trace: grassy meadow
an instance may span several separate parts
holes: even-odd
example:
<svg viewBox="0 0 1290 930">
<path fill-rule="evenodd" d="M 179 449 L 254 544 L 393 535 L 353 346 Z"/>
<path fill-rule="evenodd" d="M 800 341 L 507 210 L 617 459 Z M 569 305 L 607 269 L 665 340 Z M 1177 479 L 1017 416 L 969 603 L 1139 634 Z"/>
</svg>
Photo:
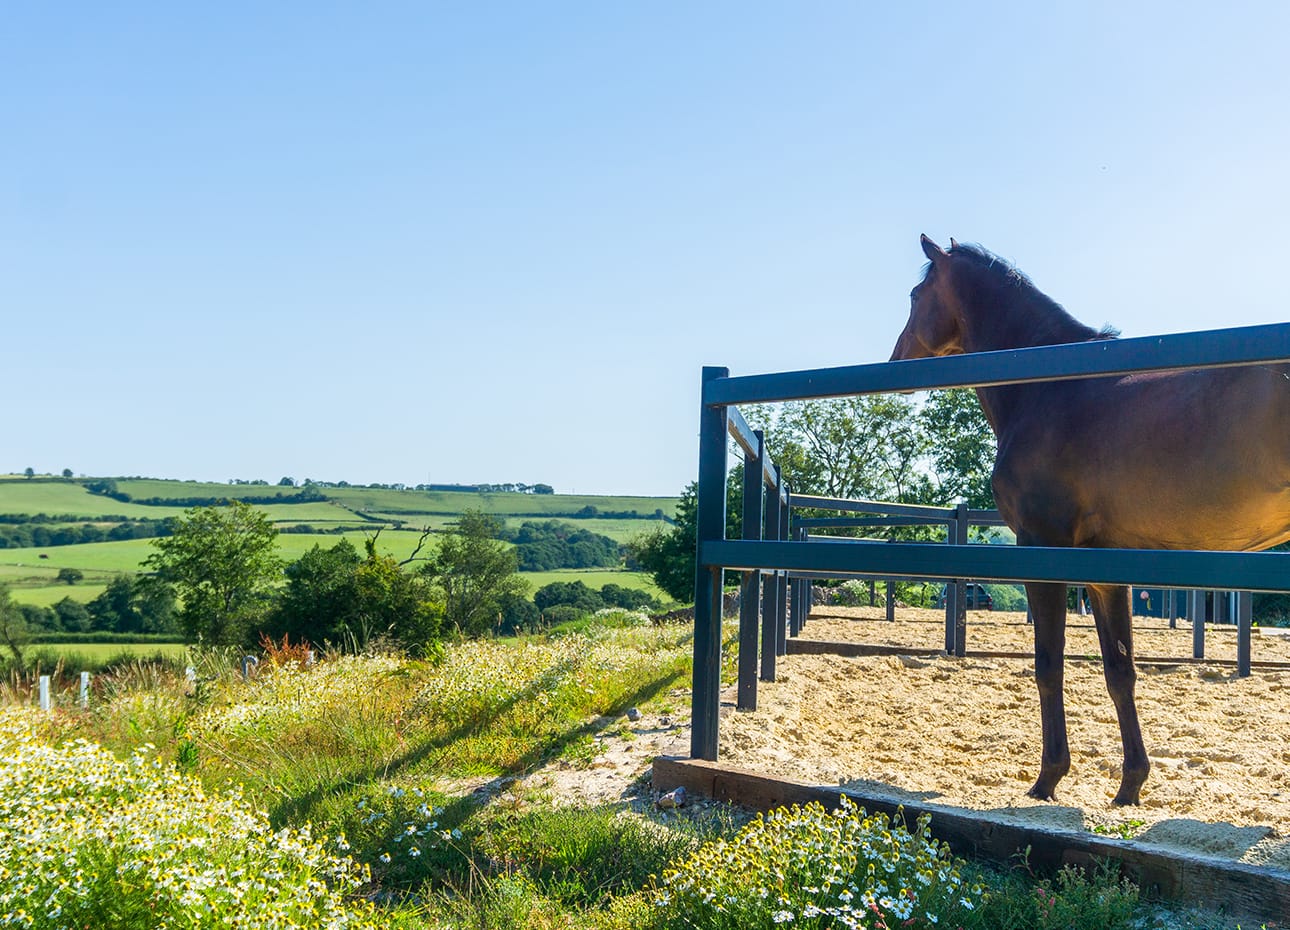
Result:
<svg viewBox="0 0 1290 930">
<path fill-rule="evenodd" d="M 423 527 L 439 533 L 449 530 L 461 512 L 472 507 L 494 515 L 512 529 L 526 520 L 557 519 L 623 543 L 667 524 L 654 514 L 674 514 L 676 499 L 652 497 L 524 494 L 508 492 L 427 492 L 391 489 L 321 488 L 325 501 L 256 504 L 280 529 L 309 526 L 319 533 L 280 533 L 277 546 L 284 560 L 295 561 L 317 544 L 328 549 L 344 537 L 362 551 L 366 539 L 377 535 L 379 551 L 403 561 L 417 547 Z M 66 596 L 85 603 L 97 596 L 114 575 L 140 572 L 144 561 L 154 550 L 149 539 L 82 544 L 0 549 L 0 580 L 10 585 L 14 601 L 49 607 Z M 91 494 L 79 481 L 0 475 L 0 515 L 76 516 L 87 521 L 106 516 L 157 519 L 181 515 L 186 508 L 178 504 L 137 504 Z M 137 500 L 181 501 L 186 499 L 248 496 L 289 498 L 298 488 L 185 481 L 115 478 L 118 490 Z M 581 572 L 524 573 L 533 590 L 552 581 L 580 580 L 595 588 L 611 582 L 660 594 L 645 575 L 617 570 L 596 570 Z M 54 580 L 61 567 L 83 571 L 85 579 L 72 586 Z M 643 518 L 613 516 L 575 517 L 590 507 L 603 514 L 638 512 Z M 433 551 L 433 535 L 422 552 Z"/>
<path fill-rule="evenodd" d="M 177 664 L 130 662 L 95 676 L 89 710 L 78 709 L 74 677 L 57 683 L 53 714 L 32 709 L 32 682 L 14 679 L 4 686 L 0 717 L 0 827 L 0 911 L 33 928 L 190 926 L 455 928 L 459 930 L 733 930 L 748 927 L 956 927 L 965 930 L 1122 930 L 1159 927 L 1227 928 L 1233 924 L 1181 922 L 1139 902 L 1137 889 L 1105 871 L 1034 875 L 1024 861 L 1002 871 L 958 859 L 931 834 L 928 824 L 895 822 L 852 809 L 791 808 L 757 818 L 716 804 L 656 811 L 643 778 L 608 805 L 562 804 L 550 782 L 520 777 L 549 770 L 592 773 L 610 745 L 629 745 L 652 727 L 670 727 L 688 704 L 691 637 L 688 624 L 653 625 L 637 614 L 608 612 L 587 623 L 532 637 L 449 643 L 433 664 L 395 654 L 329 655 L 305 668 L 290 654 L 267 654 L 255 680 L 241 681 L 235 654 L 199 653 L 195 686 Z M 730 628 L 721 674 L 732 679 Z M 645 716 L 633 724 L 624 713 L 634 706 Z"/>
</svg>

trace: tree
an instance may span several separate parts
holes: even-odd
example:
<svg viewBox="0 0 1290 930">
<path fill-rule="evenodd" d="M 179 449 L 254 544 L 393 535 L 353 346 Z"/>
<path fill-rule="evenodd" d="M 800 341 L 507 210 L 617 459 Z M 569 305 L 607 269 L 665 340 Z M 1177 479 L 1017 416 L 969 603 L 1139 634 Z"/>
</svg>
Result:
<svg viewBox="0 0 1290 930">
<path fill-rule="evenodd" d="M 24 470 L 24 474 L 27 479 L 33 479 L 35 474 L 34 468 L 29 466 Z"/>
<path fill-rule="evenodd" d="M 148 583 L 148 579 L 138 579 L 122 573 L 113 578 L 106 586 L 105 590 L 86 605 L 91 629 L 95 631 L 124 633 L 167 632 L 174 628 L 175 603 L 173 593 L 168 586 Z"/>
<path fill-rule="evenodd" d="M 795 492 L 840 498 L 907 500 L 916 481 L 916 468 L 927 447 L 927 439 L 917 419 L 913 401 L 902 395 L 884 395 L 814 400 L 783 405 L 771 419 L 766 434 L 772 460 L 782 468 L 786 480 Z"/>
<path fill-rule="evenodd" d="M 973 391 L 966 389 L 932 391 L 920 412 L 920 418 L 929 437 L 931 462 L 939 491 L 939 502 L 946 503 L 964 500 L 973 508 L 992 510 L 995 506 L 991 482 L 992 471 L 997 449 L 997 441 Z"/>
<path fill-rule="evenodd" d="M 64 567 L 59 570 L 56 577 L 56 581 L 73 585 L 83 580 L 84 574 L 81 570 L 69 567 Z"/>
<path fill-rule="evenodd" d="M 69 468 L 65 468 L 62 472 L 62 477 L 65 479 L 72 479 L 74 472 Z"/>
<path fill-rule="evenodd" d="M 343 539 L 328 550 L 316 544 L 297 561 L 287 566 L 285 570 L 287 581 L 265 630 L 272 637 L 288 636 L 292 639 L 320 644 L 326 642 L 341 643 L 348 634 L 354 634 L 359 612 L 355 572 L 363 560 L 351 542 Z"/>
<path fill-rule="evenodd" d="M 278 485 L 284 487 L 294 487 L 296 483 L 294 478 L 288 476 L 284 476 L 279 480 Z"/>
<path fill-rule="evenodd" d="M 22 611 L 13 603 L 8 585 L 0 581 L 0 639 L 13 655 L 14 661 L 19 668 L 25 667 L 24 649 L 31 637 Z"/>
<path fill-rule="evenodd" d="M 517 562 L 514 550 L 496 538 L 502 527 L 498 520 L 477 510 L 468 510 L 462 514 L 455 528 L 443 538 L 436 553 L 427 562 L 422 571 L 444 592 L 446 620 L 466 635 L 480 635 L 496 625 L 500 604 L 507 595 L 526 594 L 528 584 L 516 575 Z"/>
<path fill-rule="evenodd" d="M 53 609 L 58 619 L 59 626 L 63 631 L 72 632 L 88 632 L 92 626 L 92 619 L 86 605 L 69 597 L 64 597 L 53 605 Z"/>
<path fill-rule="evenodd" d="M 673 599 L 685 603 L 693 601 L 696 569 L 697 509 L 697 482 L 691 482 L 681 494 L 674 517 L 675 525 L 667 530 L 658 528 L 637 538 L 627 545 L 630 560 L 653 577 L 654 583 Z"/>
<path fill-rule="evenodd" d="M 439 638 L 445 614 L 445 604 L 434 597 L 425 576 L 406 573 L 393 557 L 376 553 L 375 538 L 366 540 L 366 558 L 355 569 L 356 607 L 356 645 L 362 647 L 375 634 L 387 634 L 408 649 L 421 649 Z"/>
<path fill-rule="evenodd" d="M 267 515 L 244 503 L 235 500 L 227 507 L 193 507 L 175 522 L 172 535 L 152 540 L 155 551 L 143 564 L 154 571 L 158 580 L 177 589 L 182 602 L 178 620 L 188 640 L 217 644 L 240 644 L 267 609 L 270 591 L 280 577 L 282 563 L 275 550 L 277 532 Z"/>
</svg>

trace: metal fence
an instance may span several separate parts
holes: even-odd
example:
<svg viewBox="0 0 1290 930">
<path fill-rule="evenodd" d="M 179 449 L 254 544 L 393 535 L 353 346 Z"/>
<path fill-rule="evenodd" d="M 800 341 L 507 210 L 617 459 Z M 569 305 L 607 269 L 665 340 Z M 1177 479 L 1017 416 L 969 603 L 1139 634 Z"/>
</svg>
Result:
<svg viewBox="0 0 1290 930">
<path fill-rule="evenodd" d="M 1074 379 L 1144 372 L 1290 362 L 1290 324 L 1272 325 L 971 354 L 888 363 L 733 377 L 726 368 L 704 367 L 702 376 L 697 511 L 692 757 L 717 759 L 723 571 L 730 569 L 743 571 L 739 644 L 739 705 L 755 702 L 756 678 L 746 671 L 757 667 L 759 603 L 768 619 L 760 626 L 762 665 L 785 653 L 785 635 L 798 630 L 802 619 L 784 616 L 787 585 L 799 584 L 798 603 L 802 604 L 807 577 L 856 576 L 1132 584 L 1172 588 L 1218 588 L 1243 591 L 1290 591 L 1290 564 L 1285 553 L 1046 548 L 903 542 L 828 546 L 806 541 L 790 527 L 789 488 L 767 454 L 764 434 L 751 429 L 738 409 L 739 404 Z M 734 439 L 746 457 L 742 539 L 724 538 L 729 437 Z M 1248 637 L 1250 597 L 1241 598 L 1241 627 Z"/>
</svg>

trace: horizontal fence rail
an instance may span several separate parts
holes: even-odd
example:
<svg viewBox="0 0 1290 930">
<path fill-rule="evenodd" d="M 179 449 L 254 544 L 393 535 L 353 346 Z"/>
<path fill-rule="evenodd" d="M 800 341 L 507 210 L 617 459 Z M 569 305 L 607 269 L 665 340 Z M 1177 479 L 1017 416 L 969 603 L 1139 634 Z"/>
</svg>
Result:
<svg viewBox="0 0 1290 930">
<path fill-rule="evenodd" d="M 986 352 L 854 366 L 724 378 L 705 383 L 702 398 L 704 405 L 733 405 L 950 388 L 991 386 L 1196 368 L 1232 367 L 1253 364 L 1290 362 L 1290 324 L 1271 324 L 1182 334 L 1103 340 L 1094 342 Z"/>
<path fill-rule="evenodd" d="M 985 582 L 1042 581 L 1082 584 L 1091 580 L 1105 583 L 1172 588 L 1218 588 L 1249 591 L 1290 591 L 1290 567 L 1285 553 L 1086 549 L 984 545 L 949 546 L 939 544 L 839 541 L 835 546 L 817 537 L 807 546 L 785 543 L 736 541 L 707 541 L 699 547 L 699 564 L 743 570 L 766 568 L 791 571 L 866 574 L 885 577 L 902 575 L 946 579 L 969 578 Z"/>
</svg>

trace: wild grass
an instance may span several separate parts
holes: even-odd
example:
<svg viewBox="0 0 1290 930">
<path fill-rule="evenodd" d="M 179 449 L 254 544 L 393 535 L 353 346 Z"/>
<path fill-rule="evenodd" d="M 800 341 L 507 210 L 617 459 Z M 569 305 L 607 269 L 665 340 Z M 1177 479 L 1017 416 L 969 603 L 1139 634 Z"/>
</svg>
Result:
<svg viewBox="0 0 1290 930">
<path fill-rule="evenodd" d="M 716 806 L 711 816 L 656 819 L 615 806 L 554 808 L 551 797 L 508 780 L 554 758 L 586 765 L 583 747 L 629 705 L 670 712 L 689 676 L 689 626 L 657 626 L 621 611 L 539 637 L 449 644 L 433 661 L 413 661 L 394 653 L 322 656 L 315 666 L 275 644 L 250 680 L 242 680 L 238 652 L 206 650 L 194 656 L 195 680 L 173 663 L 125 662 L 103 675 L 87 712 L 62 699 L 50 715 L 15 706 L 0 711 L 0 756 L 24 761 L 0 770 L 0 829 L 20 821 L 35 827 L 0 868 L 0 894 L 11 894 L 29 926 L 163 926 L 140 902 L 156 898 L 172 926 L 214 925 L 196 914 L 240 915 L 235 891 L 256 876 L 277 883 L 243 892 L 267 914 L 266 894 L 297 908 L 280 926 L 321 926 L 340 912 L 354 925 L 425 926 L 496 930 L 517 928 L 649 930 L 731 926 L 962 927 L 966 930 L 1067 927 L 1084 930 L 1163 926 L 1110 871 L 1037 876 L 1025 864 L 998 872 L 954 859 L 925 827 L 866 818 L 857 811 L 788 810 L 750 824 Z M 24 791 L 52 806 L 48 810 L 14 806 Z M 160 852 L 175 866 L 161 876 L 154 867 Z M 490 791 L 470 790 L 490 778 Z M 105 782 L 127 787 L 99 792 Z"/>
</svg>

